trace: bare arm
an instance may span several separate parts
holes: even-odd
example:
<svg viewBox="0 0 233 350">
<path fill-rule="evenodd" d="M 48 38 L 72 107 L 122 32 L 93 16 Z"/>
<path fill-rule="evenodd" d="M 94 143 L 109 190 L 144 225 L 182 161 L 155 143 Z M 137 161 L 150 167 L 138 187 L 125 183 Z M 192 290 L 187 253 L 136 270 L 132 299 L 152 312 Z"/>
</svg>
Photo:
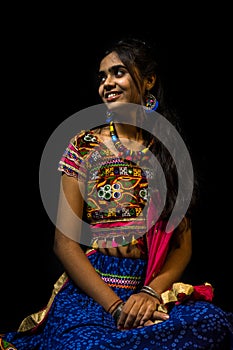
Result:
<svg viewBox="0 0 233 350">
<path fill-rule="evenodd" d="M 172 284 L 180 279 L 184 271 L 190 260 L 192 252 L 191 229 L 190 224 L 188 219 L 184 218 L 174 233 L 170 250 L 163 267 L 157 276 L 153 279 L 149 285 L 153 289 L 160 294 L 171 287 Z M 118 324 L 123 328 L 137 327 L 141 325 L 149 325 L 153 324 L 152 320 L 158 319 L 163 320 L 167 320 L 167 315 L 161 312 L 155 311 L 160 303 L 159 299 L 141 292 L 140 293 L 132 295 L 126 303 L 120 316 Z"/>
<path fill-rule="evenodd" d="M 83 199 L 81 185 L 75 178 L 65 175 L 62 176 L 57 221 L 57 226 L 55 231 L 54 250 L 55 253 L 63 265 L 67 273 L 72 279 L 78 287 L 97 302 L 103 306 L 106 311 L 110 308 L 113 303 L 119 298 L 105 282 L 101 278 L 97 273 L 89 261 L 79 244 L 79 237 L 82 226 L 82 221 L 78 218 L 82 218 L 82 214 L 84 201 Z"/>
</svg>

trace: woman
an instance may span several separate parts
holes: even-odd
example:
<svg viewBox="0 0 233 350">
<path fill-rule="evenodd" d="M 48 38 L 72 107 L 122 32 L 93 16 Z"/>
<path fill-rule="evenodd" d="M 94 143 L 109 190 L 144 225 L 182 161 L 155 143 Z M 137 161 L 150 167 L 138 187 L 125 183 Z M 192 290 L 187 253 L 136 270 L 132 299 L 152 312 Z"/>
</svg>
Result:
<svg viewBox="0 0 233 350">
<path fill-rule="evenodd" d="M 173 349 L 230 349 L 230 341 L 233 333 L 232 316 L 211 303 L 214 292 L 210 284 L 194 286 L 181 283 L 182 276 L 191 258 L 192 249 L 191 226 L 191 211 L 194 201 L 192 170 L 185 149 L 181 157 L 176 156 L 179 138 L 173 128 L 175 116 L 166 105 L 157 65 L 151 50 L 145 43 L 135 39 L 128 39 L 119 42 L 104 54 L 99 66 L 99 93 L 106 111 L 106 121 L 90 130 L 82 130 L 71 139 L 59 164 L 59 170 L 62 174 L 59 204 L 54 243 L 54 251 L 64 266 L 65 272 L 57 282 L 47 307 L 39 312 L 26 318 L 21 324 L 18 331 L 5 334 L 3 339 L 19 349 Z M 181 178 L 184 188 L 180 193 L 179 169 L 183 169 Z M 176 216 L 171 217 L 177 207 Z"/>
</svg>

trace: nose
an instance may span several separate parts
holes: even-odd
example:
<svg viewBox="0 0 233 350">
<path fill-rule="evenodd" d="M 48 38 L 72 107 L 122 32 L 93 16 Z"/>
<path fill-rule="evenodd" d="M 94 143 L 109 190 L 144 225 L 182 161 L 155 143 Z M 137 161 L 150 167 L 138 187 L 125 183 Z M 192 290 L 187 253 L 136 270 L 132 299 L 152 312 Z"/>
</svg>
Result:
<svg viewBox="0 0 233 350">
<path fill-rule="evenodd" d="M 110 74 L 108 75 L 107 76 L 104 83 L 104 89 L 108 91 L 114 87 L 115 85 L 114 76 L 113 76 Z"/>
</svg>

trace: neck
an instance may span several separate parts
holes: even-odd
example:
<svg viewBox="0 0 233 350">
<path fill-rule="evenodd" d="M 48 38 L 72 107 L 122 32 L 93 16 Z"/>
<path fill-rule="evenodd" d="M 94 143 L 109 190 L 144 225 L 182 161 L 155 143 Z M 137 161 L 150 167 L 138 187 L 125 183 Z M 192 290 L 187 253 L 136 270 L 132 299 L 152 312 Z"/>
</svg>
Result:
<svg viewBox="0 0 233 350">
<path fill-rule="evenodd" d="M 119 138 L 123 138 L 140 142 L 144 141 L 143 140 L 141 126 L 142 128 L 142 121 L 144 120 L 145 116 L 144 110 L 143 110 L 141 105 L 126 103 L 117 104 L 113 110 L 109 111 L 109 114 L 112 115 L 109 120 L 114 120 L 114 126 L 116 131 Z"/>
<path fill-rule="evenodd" d="M 147 154 L 149 150 L 150 145 L 142 150 L 142 142 L 131 139 L 127 138 L 125 144 L 121 141 L 116 130 L 114 123 L 111 120 L 109 126 L 110 133 L 115 149 L 117 149 L 119 153 L 119 156 L 124 157 L 128 160 L 132 161 L 133 159 L 137 161 L 140 159 L 144 160 L 147 158 L 148 160 L 148 156 Z M 142 141 L 142 136 L 141 139 Z"/>
<path fill-rule="evenodd" d="M 142 142 L 143 138 L 142 137 L 142 131 L 138 129 L 135 125 L 120 123 L 116 122 L 118 123 L 114 123 L 114 124 L 117 134 L 119 138 L 124 138 L 130 140 L 141 142 Z"/>
</svg>

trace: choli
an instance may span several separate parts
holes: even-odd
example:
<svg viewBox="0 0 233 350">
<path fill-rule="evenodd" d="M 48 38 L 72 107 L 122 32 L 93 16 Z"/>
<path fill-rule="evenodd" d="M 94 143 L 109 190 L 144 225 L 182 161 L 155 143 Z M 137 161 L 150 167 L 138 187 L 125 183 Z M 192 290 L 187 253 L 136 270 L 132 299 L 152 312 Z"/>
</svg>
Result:
<svg viewBox="0 0 233 350">
<path fill-rule="evenodd" d="M 63 172 L 70 176 L 73 176 L 86 183 L 85 201 L 85 209 L 83 218 L 90 226 L 91 237 L 89 245 L 95 248 L 100 247 L 114 247 L 118 245 L 123 245 L 131 243 L 136 243 L 144 236 L 147 231 L 147 213 L 148 205 L 151 193 L 154 189 L 154 177 L 153 170 L 144 164 L 140 165 L 133 162 L 114 155 L 100 139 L 91 131 L 83 131 L 71 140 L 62 157 L 59 163 L 58 170 Z"/>
</svg>

